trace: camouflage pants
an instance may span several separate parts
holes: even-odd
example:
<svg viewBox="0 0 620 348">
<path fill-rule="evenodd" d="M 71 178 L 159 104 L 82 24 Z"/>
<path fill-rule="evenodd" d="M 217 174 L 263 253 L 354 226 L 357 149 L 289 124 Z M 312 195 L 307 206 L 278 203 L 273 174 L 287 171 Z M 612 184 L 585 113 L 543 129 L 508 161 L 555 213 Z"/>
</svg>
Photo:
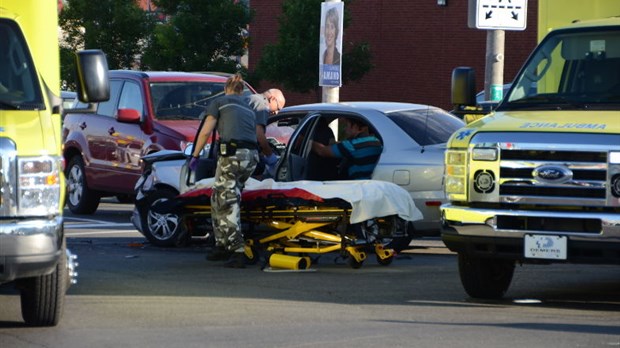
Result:
<svg viewBox="0 0 620 348">
<path fill-rule="evenodd" d="M 240 212 L 241 191 L 242 191 L 245 183 L 254 171 L 259 159 L 257 150 L 243 149 L 237 149 L 235 155 L 226 157 L 220 156 L 217 163 L 211 199 L 211 214 L 214 233 L 216 242 L 216 246 L 225 248 L 230 251 L 241 251 L 244 245 L 244 241 L 241 229 Z"/>
</svg>

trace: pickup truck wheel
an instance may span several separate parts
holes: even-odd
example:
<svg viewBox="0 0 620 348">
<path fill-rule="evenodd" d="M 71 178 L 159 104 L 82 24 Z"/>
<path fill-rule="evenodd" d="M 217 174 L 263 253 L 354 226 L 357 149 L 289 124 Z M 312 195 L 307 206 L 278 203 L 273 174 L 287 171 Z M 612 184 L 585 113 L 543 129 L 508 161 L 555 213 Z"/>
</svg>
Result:
<svg viewBox="0 0 620 348">
<path fill-rule="evenodd" d="M 68 275 L 66 249 L 65 243 L 63 243 L 60 259 L 55 269 L 51 274 L 17 280 L 16 284 L 20 292 L 21 308 L 22 316 L 26 324 L 30 326 L 54 326 L 58 324 L 63 312 L 65 296 L 68 282 Z"/>
<path fill-rule="evenodd" d="M 83 158 L 75 155 L 70 161 L 66 170 L 67 192 L 67 204 L 71 212 L 75 214 L 93 214 L 97 209 L 100 202 L 100 196 L 95 192 L 88 188 L 85 175 Z"/>
<path fill-rule="evenodd" d="M 141 210 L 140 215 L 145 237 L 154 245 L 167 247 L 174 246 L 178 247 L 187 245 L 189 243 L 191 236 L 182 223 L 180 215 L 174 212 L 162 214 L 151 209 L 155 204 L 172 199 L 179 194 L 170 189 L 160 189 L 151 193 L 146 199 L 144 206 Z"/>
<path fill-rule="evenodd" d="M 511 260 L 473 257 L 464 253 L 458 253 L 459 272 L 462 283 L 468 295 L 474 298 L 489 299 L 501 299 L 509 287 L 514 273 L 515 263 Z"/>
</svg>

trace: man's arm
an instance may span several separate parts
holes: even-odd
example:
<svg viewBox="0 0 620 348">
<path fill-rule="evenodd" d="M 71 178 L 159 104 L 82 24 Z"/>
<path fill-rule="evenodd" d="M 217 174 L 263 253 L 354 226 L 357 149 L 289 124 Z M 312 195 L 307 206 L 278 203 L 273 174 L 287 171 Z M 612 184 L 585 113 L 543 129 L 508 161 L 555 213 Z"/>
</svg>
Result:
<svg viewBox="0 0 620 348">
<path fill-rule="evenodd" d="M 200 132 L 196 137 L 194 146 L 192 154 L 193 157 L 198 157 L 201 151 L 204 147 L 207 142 L 208 138 L 211 134 L 215 127 L 217 119 L 212 115 L 208 115 L 202 128 Z"/>
<path fill-rule="evenodd" d="M 266 139 L 265 128 L 263 125 L 257 124 L 256 127 L 256 132 L 259 145 L 264 156 L 267 157 L 271 156 L 273 152 L 271 147 L 269 144 L 268 140 Z"/>
<path fill-rule="evenodd" d="M 312 150 L 318 155 L 322 157 L 336 157 L 332 151 L 330 146 L 323 145 L 322 143 L 316 141 L 312 141 Z"/>
</svg>

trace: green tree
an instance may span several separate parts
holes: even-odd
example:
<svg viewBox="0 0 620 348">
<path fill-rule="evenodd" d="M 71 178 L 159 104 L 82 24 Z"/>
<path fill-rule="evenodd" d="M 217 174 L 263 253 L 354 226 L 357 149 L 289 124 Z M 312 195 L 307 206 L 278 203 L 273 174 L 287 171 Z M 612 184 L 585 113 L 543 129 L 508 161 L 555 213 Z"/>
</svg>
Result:
<svg viewBox="0 0 620 348">
<path fill-rule="evenodd" d="M 69 0 L 60 14 L 59 19 L 60 25 L 65 34 L 64 38 L 61 44 L 61 73 L 64 80 L 73 88 L 72 84 L 75 79 L 75 66 L 73 52 L 82 49 L 92 49 L 97 48 L 105 52 L 110 69 L 126 69 L 135 67 L 139 65 L 139 58 L 148 35 L 151 31 L 153 20 L 138 6 L 137 1 L 117 0 Z"/>
<path fill-rule="evenodd" d="M 159 10 L 167 15 L 167 19 L 156 26 L 153 34 L 150 38 L 142 60 L 143 67 L 147 69 L 188 71 L 215 71 L 234 72 L 239 70 L 237 58 L 244 54 L 247 43 L 247 27 L 251 19 L 251 11 L 243 1 L 223 0 L 153 0 Z"/>
<path fill-rule="evenodd" d="M 324 0 L 284 0 L 282 4 L 283 14 L 278 18 L 279 24 L 279 32 L 278 42 L 273 45 L 266 45 L 257 66 L 254 78 L 279 83 L 289 90 L 303 93 L 318 89 L 319 73 L 319 64 L 318 60 L 319 50 L 321 4 Z M 365 42 L 355 42 L 343 41 L 344 58 L 342 65 L 342 79 L 344 83 L 361 79 L 372 67 L 370 45 Z M 352 0 L 345 0 L 343 28 L 349 27 L 350 18 L 347 8 Z"/>
</svg>

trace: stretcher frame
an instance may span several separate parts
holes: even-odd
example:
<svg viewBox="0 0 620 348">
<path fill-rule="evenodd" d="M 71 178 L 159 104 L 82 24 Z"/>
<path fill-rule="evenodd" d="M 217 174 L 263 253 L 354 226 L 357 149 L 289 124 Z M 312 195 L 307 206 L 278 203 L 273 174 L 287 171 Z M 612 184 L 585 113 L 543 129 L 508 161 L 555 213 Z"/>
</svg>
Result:
<svg viewBox="0 0 620 348">
<path fill-rule="evenodd" d="M 262 254 L 272 268 L 299 269 L 306 269 L 315 261 L 309 256 L 336 252 L 340 254 L 352 268 L 360 268 L 370 252 L 375 252 L 378 264 L 386 266 L 392 262 L 396 251 L 386 246 L 393 238 L 405 235 L 407 222 L 396 216 L 377 218 L 361 223 L 352 225 L 348 223 L 351 213 L 351 205 L 342 199 L 329 199 L 318 201 L 272 195 L 267 198 L 256 199 L 249 202 L 242 200 L 241 215 L 242 223 L 248 227 L 244 231 L 246 259 L 250 263 L 258 262 Z M 194 219 L 210 219 L 211 207 L 209 203 L 191 204 L 184 205 L 182 217 L 190 229 Z"/>
</svg>

